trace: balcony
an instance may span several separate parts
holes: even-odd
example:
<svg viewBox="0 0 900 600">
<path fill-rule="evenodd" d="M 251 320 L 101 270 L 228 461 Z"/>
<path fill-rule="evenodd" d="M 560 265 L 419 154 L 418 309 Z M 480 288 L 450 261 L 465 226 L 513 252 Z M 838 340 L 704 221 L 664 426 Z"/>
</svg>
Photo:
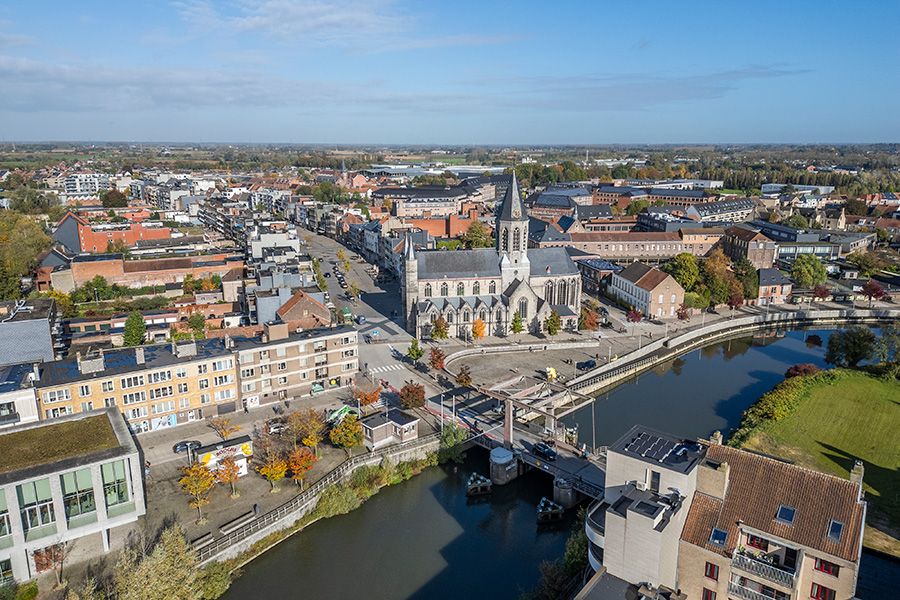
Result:
<svg viewBox="0 0 900 600">
<path fill-rule="evenodd" d="M 789 595 L 779 592 L 775 592 L 774 595 L 766 594 L 762 593 L 741 585 L 734 582 L 729 582 L 728 591 L 729 595 L 731 595 L 742 600 L 785 600 L 789 598 Z"/>
<path fill-rule="evenodd" d="M 777 567 L 759 558 L 736 551 L 733 557 L 732 563 L 732 567 L 752 574 L 763 578 L 771 582 L 793 589 L 795 582 L 796 576 L 793 571 L 781 567 Z"/>
</svg>

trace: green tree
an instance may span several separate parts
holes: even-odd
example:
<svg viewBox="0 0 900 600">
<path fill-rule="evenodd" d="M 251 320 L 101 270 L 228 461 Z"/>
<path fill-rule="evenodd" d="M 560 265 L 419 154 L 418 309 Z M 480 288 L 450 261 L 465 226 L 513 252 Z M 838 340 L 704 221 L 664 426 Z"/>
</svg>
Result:
<svg viewBox="0 0 900 600">
<path fill-rule="evenodd" d="M 854 369 L 862 361 L 871 358 L 875 351 L 876 336 L 871 330 L 859 327 L 855 327 L 840 331 L 835 331 L 829 337 L 824 359 L 826 363 L 838 366 L 846 366 Z"/>
<path fill-rule="evenodd" d="M 559 313 L 554 309 L 546 320 L 545 325 L 546 330 L 549 335 L 554 336 L 560 331 L 561 327 L 561 319 Z"/>
<path fill-rule="evenodd" d="M 474 220 L 469 226 L 466 232 L 462 238 L 467 248 L 489 248 L 494 246 L 494 241 L 493 237 L 484 224 L 478 220 Z"/>
<path fill-rule="evenodd" d="M 439 455 L 438 459 L 440 463 L 451 461 L 458 463 L 462 463 L 465 455 L 462 450 L 462 446 L 468 436 L 465 430 L 457 424 L 452 422 L 445 425 L 441 433 L 441 437 Z"/>
<path fill-rule="evenodd" d="M 421 348 L 416 338 L 414 338 L 410 344 L 408 348 L 407 355 L 413 362 L 418 361 L 425 354 L 425 350 Z"/>
<path fill-rule="evenodd" d="M 661 270 L 671 275 L 685 291 L 690 291 L 700 278 L 700 270 L 698 260 L 694 255 L 687 253 L 681 253 L 660 267 Z"/>
<path fill-rule="evenodd" d="M 749 299 L 753 299 L 758 296 L 759 282 L 758 272 L 753 266 L 751 262 L 745 257 L 741 257 L 738 261 L 735 262 L 733 267 L 734 275 L 741 284 L 743 289 L 743 297 Z"/>
<path fill-rule="evenodd" d="M 513 316 L 510 326 L 511 331 L 516 334 L 518 334 L 524 331 L 524 325 L 523 320 L 518 311 L 516 311 Z"/>
<path fill-rule="evenodd" d="M 809 225 L 808 220 L 799 213 L 795 213 L 785 220 L 784 220 L 782 224 L 799 230 L 803 230 L 808 229 Z"/>
<path fill-rule="evenodd" d="M 628 206 L 626 210 L 626 215 L 631 216 L 636 216 L 643 210 L 649 206 L 649 201 L 641 199 L 632 201 Z"/>
<path fill-rule="evenodd" d="M 798 287 L 805 288 L 811 288 L 818 284 L 824 283 L 827 278 L 827 273 L 824 265 L 821 260 L 814 256 L 809 254 L 804 254 L 797 257 L 793 262 L 791 266 L 791 278 Z"/>
<path fill-rule="evenodd" d="M 206 323 L 206 319 L 202 313 L 193 313 L 188 317 L 187 322 L 188 326 L 192 329 L 196 338 L 204 338 L 205 336 L 204 330 Z"/>
<path fill-rule="evenodd" d="M 861 200 L 856 199 L 848 201 L 845 205 L 845 210 L 846 214 L 860 216 L 865 216 L 867 213 L 867 206 L 865 202 Z"/>
<path fill-rule="evenodd" d="M 352 449 L 361 445 L 363 441 L 363 435 L 362 428 L 355 414 L 350 414 L 344 418 L 341 422 L 332 429 L 329 435 L 332 443 L 336 446 L 344 449 L 347 453 L 348 458 L 351 455 Z"/>
<path fill-rule="evenodd" d="M 120 208 L 127 207 L 128 203 L 128 200 L 125 194 L 115 189 L 102 191 L 100 195 L 103 208 Z"/>
<path fill-rule="evenodd" d="M 175 598 L 182 600 L 201 600 L 200 585 L 201 571 L 197 569 L 196 553 L 187 542 L 181 529 L 176 525 L 163 531 L 158 542 L 149 553 L 145 554 L 134 548 L 125 548 L 116 565 L 114 586 L 117 600 L 167 600 Z"/>
<path fill-rule="evenodd" d="M 146 332 L 146 326 L 143 318 L 140 312 L 135 311 L 130 314 L 125 323 L 124 330 L 124 346 L 137 346 L 143 343 Z"/>
</svg>

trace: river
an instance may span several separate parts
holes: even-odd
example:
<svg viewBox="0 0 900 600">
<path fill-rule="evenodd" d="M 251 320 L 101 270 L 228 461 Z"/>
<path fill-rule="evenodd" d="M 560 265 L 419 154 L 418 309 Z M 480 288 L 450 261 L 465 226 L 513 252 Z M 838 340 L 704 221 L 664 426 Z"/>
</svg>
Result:
<svg viewBox="0 0 900 600">
<path fill-rule="evenodd" d="M 549 529 L 535 524 L 535 507 L 541 497 L 553 494 L 550 477 L 534 471 L 508 485 L 496 488 L 486 501 L 474 502 L 465 498 L 465 482 L 472 471 L 488 475 L 487 453 L 477 449 L 470 451 L 464 465 L 435 467 L 400 485 L 387 487 L 354 512 L 313 524 L 247 565 L 223 599 L 228 600 L 255 598 L 365 598 L 373 600 L 438 600 L 465 597 L 513 600 L 539 581 L 539 563 L 562 556 L 575 513 L 570 511 L 566 521 Z M 823 357 L 828 331 L 792 332 L 780 338 L 742 338 L 718 343 L 668 362 L 601 396 L 592 412 L 588 407 L 571 416 L 567 425 L 578 424 L 581 440 L 591 445 L 609 445 L 637 422 L 688 438 L 707 437 L 714 429 L 726 433 L 738 424 L 742 411 L 780 381 L 788 368 L 803 361 L 825 367 Z M 900 565 L 865 553 L 861 566 L 858 596 L 864 600 L 880 598 L 874 591 L 900 579 Z"/>
</svg>

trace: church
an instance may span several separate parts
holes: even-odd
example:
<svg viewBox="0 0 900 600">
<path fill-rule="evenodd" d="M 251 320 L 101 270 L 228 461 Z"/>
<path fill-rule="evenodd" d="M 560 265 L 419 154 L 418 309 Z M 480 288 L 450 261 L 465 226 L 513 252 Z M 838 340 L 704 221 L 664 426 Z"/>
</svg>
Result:
<svg viewBox="0 0 900 600">
<path fill-rule="evenodd" d="M 486 324 L 486 334 L 501 337 L 509 334 L 514 315 L 518 313 L 527 331 L 533 333 L 546 332 L 546 321 L 554 309 L 560 315 L 563 330 L 576 331 L 580 312 L 581 280 L 579 271 L 565 248 L 528 248 L 529 219 L 522 201 L 514 173 L 495 223 L 496 248 L 461 250 L 417 250 L 408 238 L 405 243 L 401 277 L 401 293 L 404 299 L 405 325 L 408 332 L 419 339 L 429 337 L 432 323 L 442 315 L 450 327 L 450 336 L 468 338 L 475 319 L 481 319 Z"/>
</svg>

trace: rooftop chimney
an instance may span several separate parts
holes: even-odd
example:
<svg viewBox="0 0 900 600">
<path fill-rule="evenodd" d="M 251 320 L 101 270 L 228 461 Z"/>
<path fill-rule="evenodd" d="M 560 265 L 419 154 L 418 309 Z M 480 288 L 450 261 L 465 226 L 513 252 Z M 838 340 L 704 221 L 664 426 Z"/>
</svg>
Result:
<svg viewBox="0 0 900 600">
<path fill-rule="evenodd" d="M 711 436 L 709 441 L 713 444 L 718 445 L 722 445 L 723 441 L 723 437 L 721 432 L 717 430 L 713 432 Z"/>
<path fill-rule="evenodd" d="M 135 348 L 135 355 L 137 364 L 145 364 L 145 352 L 143 347 L 139 346 Z"/>
<path fill-rule="evenodd" d="M 858 494 L 858 500 L 861 500 L 863 496 L 863 488 L 862 484 L 864 475 L 864 463 L 860 460 L 856 460 L 850 474 L 850 482 L 857 485 L 859 489 Z"/>
</svg>

